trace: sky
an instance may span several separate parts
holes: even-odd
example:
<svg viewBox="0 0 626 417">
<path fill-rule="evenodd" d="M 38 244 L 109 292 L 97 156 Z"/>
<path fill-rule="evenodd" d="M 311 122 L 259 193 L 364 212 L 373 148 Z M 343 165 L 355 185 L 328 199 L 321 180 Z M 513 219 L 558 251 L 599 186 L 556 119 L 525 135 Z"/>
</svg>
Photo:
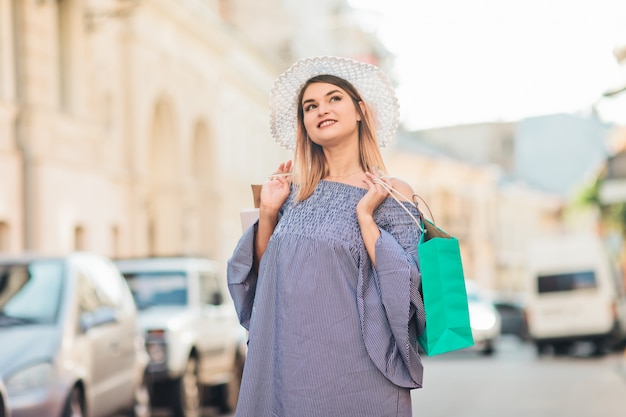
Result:
<svg viewBox="0 0 626 417">
<path fill-rule="evenodd" d="M 393 74 L 397 81 L 403 123 L 409 129 L 422 129 L 470 123 L 513 121 L 542 114 L 565 113 L 590 114 L 594 107 L 601 119 L 626 126 L 626 92 L 616 98 L 601 98 L 604 92 L 626 86 L 626 63 L 620 65 L 612 52 L 617 45 L 626 45 L 626 0 L 348 0 L 349 4 L 358 9 L 361 22 L 366 29 L 376 32 L 387 48 L 396 56 Z"/>
</svg>

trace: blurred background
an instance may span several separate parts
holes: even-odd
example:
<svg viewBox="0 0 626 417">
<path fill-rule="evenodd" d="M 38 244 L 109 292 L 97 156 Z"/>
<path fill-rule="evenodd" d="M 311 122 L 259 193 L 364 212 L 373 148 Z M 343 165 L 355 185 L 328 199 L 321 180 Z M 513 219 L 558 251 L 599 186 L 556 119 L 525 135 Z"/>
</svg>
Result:
<svg viewBox="0 0 626 417">
<path fill-rule="evenodd" d="M 468 0 L 464 1 L 337 0 L 0 0 L 0 250 L 3 254 L 93 252 L 112 258 L 183 255 L 213 258 L 224 281 L 225 265 L 241 233 L 240 211 L 253 206 L 251 184 L 260 184 L 279 163 L 292 157 L 270 138 L 268 96 L 274 79 L 301 56 L 340 55 L 379 65 L 397 84 L 403 121 L 395 141 L 383 151 L 390 174 L 405 179 L 428 204 L 437 223 L 460 240 L 466 278 L 476 284 L 487 303 L 497 307 L 499 333 L 482 345 L 484 357 L 462 353 L 427 359 L 425 387 L 415 395 L 416 416 L 478 416 L 515 415 L 509 408 L 516 402 L 525 415 L 542 416 L 622 416 L 626 411 L 623 342 L 626 332 L 626 247 L 626 4 L 621 0 L 519 1 Z M 470 390 L 457 409 L 443 407 L 451 387 L 471 389 L 478 374 L 489 376 L 482 395 Z M 609 329 L 572 318 L 590 298 L 589 289 L 604 295 L 597 310 L 583 313 L 610 322 Z M 527 388 L 550 375 L 561 375 L 545 390 L 529 393 Z M 604 387 L 589 397 L 575 394 L 596 383 Z M 591 249 L 582 244 L 566 250 L 578 238 L 599 243 Z M 523 398 L 552 395 L 532 408 Z M 510 396 L 498 394 L 497 388 L 518 385 Z M 562 313 L 555 325 L 540 326 Z M 588 408 L 575 405 L 578 397 Z M 541 305 L 544 292 L 551 298 Z"/>
</svg>

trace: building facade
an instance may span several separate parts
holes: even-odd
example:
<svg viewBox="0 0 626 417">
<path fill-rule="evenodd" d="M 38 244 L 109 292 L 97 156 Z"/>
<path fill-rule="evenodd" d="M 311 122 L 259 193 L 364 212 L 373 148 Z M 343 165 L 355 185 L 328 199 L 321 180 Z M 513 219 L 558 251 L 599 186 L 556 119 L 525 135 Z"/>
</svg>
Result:
<svg viewBox="0 0 626 417">
<path fill-rule="evenodd" d="M 419 149 L 403 146 L 388 150 L 386 157 L 391 175 L 399 177 L 408 182 L 419 196 L 417 200 L 424 214 L 434 220 L 436 224 L 459 240 L 465 277 L 479 283 L 483 288 L 492 290 L 503 297 L 518 297 L 526 288 L 527 245 L 537 236 L 557 233 L 563 229 L 564 220 L 562 214 L 565 201 L 557 196 L 535 190 L 517 182 L 504 183 L 501 169 L 493 165 L 471 164 L 443 153 L 438 153 L 426 148 Z"/>
<path fill-rule="evenodd" d="M 216 259 L 223 269 L 241 233 L 240 210 L 254 206 L 250 184 L 262 183 L 279 163 L 292 157 L 271 139 L 268 123 L 268 96 L 273 80 L 296 59 L 305 55 L 344 55 L 387 67 L 392 59 L 372 34 L 358 30 L 345 0 L 325 0 L 313 6 L 290 0 L 259 2 L 255 0 L 0 0 L 0 253 L 31 251 L 49 253 L 88 250 L 114 257 L 157 255 L 202 255 Z M 423 139 L 439 146 L 458 144 L 461 137 L 466 147 L 457 157 L 409 148 L 401 138 L 384 151 L 390 173 L 406 180 L 429 203 L 437 222 L 460 240 L 467 277 L 481 282 L 486 287 L 517 293 L 522 289 L 525 244 L 533 231 L 559 229 L 563 201 L 513 182 L 503 185 L 503 174 L 512 170 L 512 125 L 478 126 L 469 132 L 460 127 L 440 132 L 423 132 Z"/>
<path fill-rule="evenodd" d="M 270 140 L 267 122 L 267 95 L 278 68 L 246 42 L 230 34 L 209 2 L 153 0 L 138 2 L 63 0 L 57 1 L 1 0 L 0 16 L 2 20 L 0 89 L 0 152 L 1 198 L 2 251 L 64 252 L 70 250 L 92 250 L 114 256 L 201 254 L 223 259 L 232 245 L 231 231 L 238 226 L 232 209 L 249 202 L 249 183 L 285 158 Z"/>
<path fill-rule="evenodd" d="M 0 253 L 30 252 L 61 253 L 73 250 L 95 251 L 113 257 L 195 254 L 216 258 L 223 267 L 241 233 L 239 210 L 253 205 L 250 184 L 263 182 L 280 162 L 292 157 L 270 139 L 268 97 L 273 81 L 308 44 L 295 38 L 294 22 L 302 18 L 302 11 L 289 2 L 273 1 L 274 8 L 247 0 L 0 0 Z M 309 19 L 330 20 L 344 16 L 346 1 L 327 1 Z M 344 39 L 340 48 L 331 49 L 333 32 L 328 32 L 318 54 L 344 54 L 351 49 Z M 359 55 L 375 61 L 376 50 L 367 51 L 368 33 L 351 41 Z"/>
</svg>

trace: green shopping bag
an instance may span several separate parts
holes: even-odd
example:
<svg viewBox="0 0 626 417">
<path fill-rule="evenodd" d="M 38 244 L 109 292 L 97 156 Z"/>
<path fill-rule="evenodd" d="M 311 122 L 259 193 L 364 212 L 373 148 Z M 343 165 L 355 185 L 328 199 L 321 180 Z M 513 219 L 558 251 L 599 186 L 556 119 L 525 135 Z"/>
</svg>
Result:
<svg viewBox="0 0 626 417">
<path fill-rule="evenodd" d="M 435 225 L 434 221 L 427 220 L 420 209 L 417 199 L 421 199 L 429 211 L 428 204 L 418 195 L 413 195 L 412 200 L 408 198 L 380 178 L 375 178 L 374 182 L 384 187 L 421 229 L 422 233 L 417 245 L 422 286 L 422 292 L 426 317 L 426 325 L 422 334 L 418 337 L 418 341 L 423 351 L 430 356 L 470 347 L 474 345 L 470 324 L 468 302 L 459 244 L 458 240 Z M 413 204 L 421 216 L 419 220 L 405 207 L 399 197 Z"/>
<path fill-rule="evenodd" d="M 419 344 L 427 355 L 431 356 L 473 346 L 474 342 L 470 325 L 468 303 L 460 251 L 458 240 L 444 231 L 422 216 L 422 227 L 423 231 L 418 246 L 418 252 L 422 283 L 422 290 L 426 319 L 425 329 L 418 339 Z"/>
</svg>

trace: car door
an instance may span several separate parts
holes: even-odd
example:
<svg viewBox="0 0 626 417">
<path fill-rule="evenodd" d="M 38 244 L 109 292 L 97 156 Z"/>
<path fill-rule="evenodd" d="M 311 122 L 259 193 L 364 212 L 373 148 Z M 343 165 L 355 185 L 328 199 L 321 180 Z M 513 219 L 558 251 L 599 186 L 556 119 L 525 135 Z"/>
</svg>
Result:
<svg viewBox="0 0 626 417">
<path fill-rule="evenodd" d="M 229 328 L 230 320 L 224 302 L 224 295 L 218 283 L 217 276 L 213 271 L 201 271 L 198 276 L 201 298 L 201 318 L 203 322 L 201 327 L 202 333 L 201 337 L 203 341 L 203 359 L 201 365 L 201 372 L 212 375 L 212 379 L 222 374 L 229 371 L 233 364 L 232 348 L 229 349 L 233 337 Z"/>
<path fill-rule="evenodd" d="M 89 380 L 88 393 L 90 400 L 90 408 L 94 415 L 98 416 L 110 414 L 129 402 L 128 398 L 132 393 L 132 382 L 133 362 L 129 357 L 127 344 L 133 340 L 128 337 L 124 319 L 119 310 L 114 297 L 114 291 L 101 281 L 106 278 L 94 269 L 99 267 L 86 262 L 77 263 L 79 294 L 79 303 L 80 323 L 83 335 L 87 339 Z M 115 276 L 108 275 L 108 280 L 114 280 Z"/>
<path fill-rule="evenodd" d="M 115 357 L 115 365 L 111 371 L 111 386 L 113 387 L 114 397 L 118 406 L 127 406 L 132 400 L 135 374 L 134 374 L 137 357 L 136 345 L 138 330 L 135 305 L 126 283 L 114 265 L 106 259 L 98 257 L 94 257 L 91 262 L 91 273 L 96 287 L 102 298 L 107 300 L 107 304 L 114 312 L 115 320 L 111 325 L 111 330 L 109 344 Z"/>
</svg>

